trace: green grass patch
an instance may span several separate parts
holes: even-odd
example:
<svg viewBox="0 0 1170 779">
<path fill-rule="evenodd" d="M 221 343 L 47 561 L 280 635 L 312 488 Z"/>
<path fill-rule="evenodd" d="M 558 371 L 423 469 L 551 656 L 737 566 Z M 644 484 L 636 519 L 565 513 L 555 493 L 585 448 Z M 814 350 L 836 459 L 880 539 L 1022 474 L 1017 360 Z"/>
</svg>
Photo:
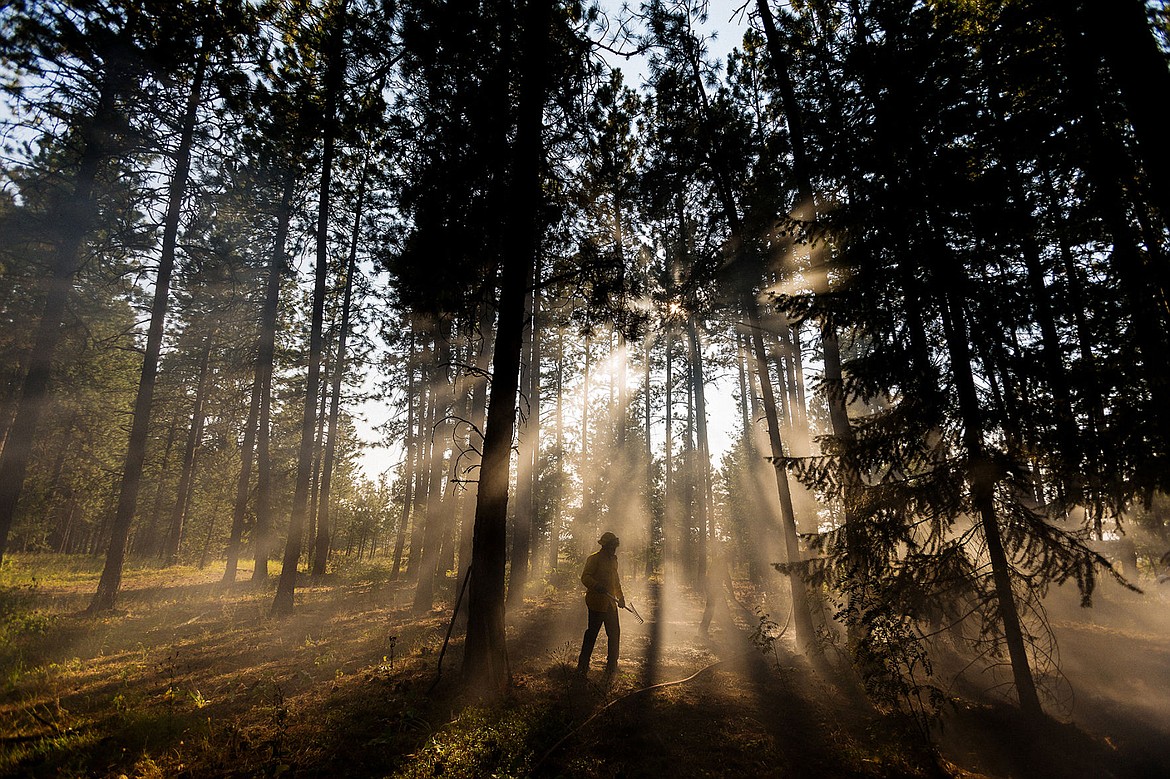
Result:
<svg viewBox="0 0 1170 779">
<path fill-rule="evenodd" d="M 416 779 L 435 776 L 462 777 L 468 779 L 522 777 L 530 775 L 539 750 L 547 745 L 557 722 L 557 718 L 549 718 L 546 708 L 534 706 L 518 706 L 500 711 L 477 707 L 467 708 L 429 739 L 423 747 L 410 757 L 409 764 L 393 775 L 398 779 Z"/>
<path fill-rule="evenodd" d="M 8 586 L 0 585 L 0 646 L 11 645 L 18 639 L 26 635 L 45 636 L 55 620 L 53 616 L 38 607 L 38 584 L 34 579 L 31 583 Z"/>
</svg>

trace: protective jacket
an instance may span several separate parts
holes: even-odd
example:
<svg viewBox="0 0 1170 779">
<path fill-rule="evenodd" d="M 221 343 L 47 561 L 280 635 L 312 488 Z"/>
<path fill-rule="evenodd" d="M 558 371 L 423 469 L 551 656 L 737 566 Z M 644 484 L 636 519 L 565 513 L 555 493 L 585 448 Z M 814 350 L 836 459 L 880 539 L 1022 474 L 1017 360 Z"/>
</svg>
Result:
<svg viewBox="0 0 1170 779">
<path fill-rule="evenodd" d="M 610 596 L 624 602 L 624 596 L 618 576 L 616 556 L 603 549 L 591 554 L 587 559 L 580 579 L 587 589 L 586 602 L 588 609 L 599 612 L 616 611 L 618 606 Z"/>
</svg>

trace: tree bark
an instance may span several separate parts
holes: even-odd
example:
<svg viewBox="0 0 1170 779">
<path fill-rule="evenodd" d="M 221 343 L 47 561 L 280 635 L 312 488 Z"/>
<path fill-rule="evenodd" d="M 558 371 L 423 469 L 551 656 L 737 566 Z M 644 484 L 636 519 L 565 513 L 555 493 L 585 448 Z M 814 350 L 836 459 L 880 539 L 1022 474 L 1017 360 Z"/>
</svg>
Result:
<svg viewBox="0 0 1170 779">
<path fill-rule="evenodd" d="M 433 365 L 429 364 L 433 351 L 428 346 L 423 355 L 422 379 L 424 384 L 420 394 L 419 437 L 415 471 L 415 504 L 412 510 L 413 517 L 410 532 L 407 565 L 408 577 L 417 585 L 421 563 L 426 512 L 431 495 L 431 476 L 434 466 L 432 461 L 434 444 L 433 430 L 435 418 L 434 409 L 436 401 L 435 381 L 433 371 Z"/>
<path fill-rule="evenodd" d="M 113 521 L 110 545 L 96 594 L 88 609 L 92 612 L 112 609 L 116 603 L 131 525 L 136 511 L 153 407 L 153 400 L 170 291 L 170 282 L 174 266 L 179 224 L 191 166 L 191 152 L 208 59 L 206 52 L 200 51 L 185 108 L 175 160 L 175 170 L 170 182 L 159 266 L 157 271 L 145 352 L 135 401 L 133 418 L 123 470 L 118 502 Z"/>
<path fill-rule="evenodd" d="M 268 576 L 268 562 L 272 549 L 272 467 L 270 451 L 271 427 L 272 383 L 274 368 L 276 331 L 279 308 L 280 280 L 286 264 L 285 249 L 291 217 L 292 200 L 297 177 L 291 167 L 285 173 L 273 249 L 266 281 L 264 304 L 261 311 L 257 353 L 256 381 L 260 386 L 260 403 L 257 436 L 257 478 L 256 523 L 254 537 L 254 557 L 253 582 L 264 582 Z"/>
<path fill-rule="evenodd" d="M 438 374 L 431 380 L 431 386 L 435 387 L 431 412 L 432 454 L 428 469 L 427 502 L 422 537 L 421 555 L 412 609 L 417 613 L 429 611 L 433 607 L 435 582 L 439 575 L 443 534 L 446 529 L 449 512 L 443 489 L 443 476 L 449 463 L 443 453 L 444 445 L 439 444 L 439 430 L 449 428 L 448 419 L 453 400 L 451 377 L 447 373 L 451 364 L 451 329 L 448 320 L 439 319 L 436 336 L 436 349 L 438 357 Z"/>
<path fill-rule="evenodd" d="M 522 373 L 525 380 L 523 394 L 527 400 L 523 423 L 520 429 L 519 465 L 517 474 L 516 505 L 513 512 L 513 527 L 508 592 L 508 605 L 515 605 L 522 602 L 529 575 L 529 559 L 536 504 L 535 481 L 539 448 L 539 408 L 537 400 L 539 389 L 539 358 L 536 348 L 536 308 L 538 304 L 538 288 L 535 277 L 537 272 L 534 264 L 534 276 L 526 304 L 528 323 L 522 345 L 525 369 Z"/>
<path fill-rule="evenodd" d="M 164 496 L 166 492 L 165 486 L 165 476 L 169 471 L 168 467 L 179 426 L 179 418 L 177 412 L 170 421 L 162 458 L 158 471 L 154 496 L 148 522 L 144 531 L 134 537 L 133 545 L 135 553 L 144 556 L 156 555 L 159 551 L 160 543 L 158 537 L 158 521 L 162 511 Z"/>
<path fill-rule="evenodd" d="M 403 472 L 401 478 L 403 486 L 403 508 L 396 534 L 391 579 L 398 580 L 402 567 L 402 556 L 413 505 L 414 469 L 415 452 L 420 445 L 420 436 L 414 431 L 414 354 L 415 332 L 412 324 L 410 332 L 408 350 L 405 358 L 407 419 L 405 429 Z"/>
<path fill-rule="evenodd" d="M 466 445 L 470 448 L 472 444 L 472 436 L 483 433 L 487 411 L 488 391 L 487 375 L 490 368 L 494 341 L 494 312 L 490 306 L 481 302 L 477 326 L 480 338 L 480 345 L 476 353 L 476 374 L 472 379 L 469 420 L 474 427 L 469 427 Z M 478 489 L 478 481 L 467 485 L 461 510 L 459 564 L 459 570 L 465 570 L 470 563 L 473 540 L 475 509 L 475 493 Z M 475 445 L 481 445 L 482 441 L 476 441 Z M 495 278 L 493 273 L 489 278 Z"/>
<path fill-rule="evenodd" d="M 316 261 L 311 320 L 308 369 L 302 415 L 297 474 L 288 534 L 281 573 L 271 611 L 274 616 L 286 616 L 293 610 L 298 564 L 300 558 L 306 519 L 309 510 L 308 495 L 312 473 L 316 408 L 320 390 L 320 380 L 323 352 L 323 322 L 328 273 L 328 232 L 330 220 L 330 190 L 337 129 L 335 115 L 344 77 L 343 41 L 347 0 L 340 0 L 329 17 L 331 28 L 326 55 L 328 64 L 325 80 L 324 132 L 316 232 Z"/>
<path fill-rule="evenodd" d="M 968 472 L 973 506 L 978 514 L 987 545 L 1001 620 L 1021 709 L 1030 715 L 1039 716 L 1043 713 L 1028 660 L 1018 611 L 1012 589 L 1010 567 L 1004 549 L 994 506 L 995 470 L 986 452 L 982 434 L 982 422 L 977 392 L 971 370 L 971 357 L 964 324 L 953 293 L 948 290 L 944 294 L 942 310 L 944 328 L 963 421 L 963 438 L 968 460 Z"/>
<path fill-rule="evenodd" d="M 564 390 L 564 327 L 557 327 L 555 412 L 555 447 L 557 467 L 557 479 L 558 491 L 564 483 L 564 404 L 563 400 Z M 549 571 L 557 571 L 559 564 L 564 494 L 558 494 L 550 518 L 548 560 Z"/>
<path fill-rule="evenodd" d="M 196 395 L 182 461 L 176 498 L 166 544 L 162 554 L 165 565 L 172 565 L 178 562 L 179 553 L 185 533 L 185 523 L 189 507 L 196 464 L 198 445 L 202 439 L 204 420 L 204 408 L 209 387 L 210 364 L 215 336 L 213 332 L 206 337 L 196 385 Z"/>
<path fill-rule="evenodd" d="M 692 379 L 694 391 L 697 444 L 697 454 L 699 461 L 700 494 L 698 520 L 699 540 L 697 576 L 704 584 L 709 596 L 714 589 L 708 578 L 709 559 L 708 539 L 713 538 L 714 513 L 709 441 L 705 395 L 705 376 L 698 327 L 693 315 L 688 321 L 688 330 L 690 345 Z"/>
<path fill-rule="evenodd" d="M 54 257 L 52 274 L 47 281 L 45 298 L 13 417 L 0 456 L 0 564 L 7 545 L 8 535 L 15 517 L 39 422 L 45 408 L 55 352 L 60 339 L 64 314 L 72 292 L 72 283 L 80 264 L 82 243 L 89 232 L 97 210 L 95 186 L 100 166 L 109 155 L 108 128 L 115 125 L 116 101 L 120 83 L 119 73 L 107 72 L 103 79 L 93 118 L 82 130 L 84 143 L 72 192 L 58 207 L 59 240 Z"/>
<path fill-rule="evenodd" d="M 786 563 L 796 566 L 801 560 L 795 515 L 787 473 L 783 462 L 784 454 L 776 403 L 768 368 L 767 354 L 764 344 L 760 319 L 755 299 L 746 292 L 742 297 L 742 304 L 748 319 L 764 413 L 766 418 L 770 449 L 770 456 L 775 476 L 781 512 L 781 529 L 786 551 Z M 819 653 L 811 618 L 808 595 L 803 578 L 797 570 L 789 570 L 788 577 L 791 592 L 795 638 L 800 650 L 809 653 Z"/>
<path fill-rule="evenodd" d="M 522 72 L 518 100 L 517 130 L 513 146 L 513 208 L 518 246 L 502 262 L 501 286 L 491 396 L 489 402 L 475 524 L 472 563 L 468 596 L 468 628 L 463 667 L 464 682 L 496 696 L 511 683 L 505 644 L 505 613 L 504 588 L 510 452 L 514 433 L 526 287 L 533 274 L 541 240 L 542 167 L 544 156 L 542 133 L 546 92 L 547 44 L 552 10 L 550 0 L 528 0 L 524 15 Z"/>
<path fill-rule="evenodd" d="M 316 414 L 316 424 L 313 442 L 313 457 L 309 495 L 307 503 L 306 530 L 304 536 L 306 565 L 311 570 L 313 554 L 316 540 L 319 491 L 324 453 L 324 442 L 328 408 L 329 408 L 331 367 L 328 355 L 335 331 L 335 323 L 331 323 L 325 337 L 322 349 L 322 370 L 321 374 L 319 404 Z"/>
<path fill-rule="evenodd" d="M 259 381 L 254 377 L 249 405 L 249 409 L 241 445 L 241 467 L 236 487 L 236 492 L 233 508 L 233 516 L 228 545 L 226 551 L 226 565 L 222 582 L 226 584 L 234 583 L 238 568 L 238 563 L 250 490 L 262 388 Z"/>
<path fill-rule="evenodd" d="M 317 516 L 317 529 L 312 568 L 312 576 L 325 575 L 330 546 L 330 510 L 329 505 L 334 464 L 336 453 L 342 380 L 346 367 L 346 355 L 347 341 L 350 325 L 353 278 L 357 270 L 357 252 L 365 193 L 365 173 L 364 168 L 358 191 L 346 269 L 341 318 L 332 383 L 324 457 L 322 467 Z"/>
</svg>

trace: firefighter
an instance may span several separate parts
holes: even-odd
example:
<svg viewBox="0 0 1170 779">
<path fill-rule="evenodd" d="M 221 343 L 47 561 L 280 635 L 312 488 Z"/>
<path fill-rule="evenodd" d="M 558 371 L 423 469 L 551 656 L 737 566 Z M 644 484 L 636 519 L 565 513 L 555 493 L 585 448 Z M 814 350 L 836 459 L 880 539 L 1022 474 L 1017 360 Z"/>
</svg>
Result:
<svg viewBox="0 0 1170 779">
<path fill-rule="evenodd" d="M 585 600 L 588 611 L 588 626 L 584 634 L 577 669 L 578 677 L 584 677 L 588 670 L 591 657 L 601 626 L 605 627 L 608 645 L 605 681 L 610 682 L 617 670 L 620 641 L 619 608 L 626 608 L 626 603 L 618 575 L 616 554 L 620 541 L 616 535 L 607 531 L 598 540 L 601 549 L 588 557 L 580 579 L 586 588 Z"/>
</svg>

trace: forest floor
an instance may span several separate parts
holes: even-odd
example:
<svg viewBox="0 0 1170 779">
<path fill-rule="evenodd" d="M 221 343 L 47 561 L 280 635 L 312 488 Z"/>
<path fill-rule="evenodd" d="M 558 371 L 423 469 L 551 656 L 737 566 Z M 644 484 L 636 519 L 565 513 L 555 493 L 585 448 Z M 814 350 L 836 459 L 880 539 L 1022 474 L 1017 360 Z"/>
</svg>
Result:
<svg viewBox="0 0 1170 779">
<path fill-rule="evenodd" d="M 0 777 L 421 777 L 425 776 L 704 777 L 1170 777 L 1170 596 L 1156 592 L 1139 595 L 1109 589 L 1092 610 L 1079 609 L 1068 592 L 1049 599 L 1069 692 L 1050 705 L 1053 721 L 1033 725 L 973 680 L 951 684 L 935 669 L 948 698 L 929 745 L 906 720 L 877 711 L 853 690 L 794 654 L 787 634 L 763 651 L 753 644 L 751 612 L 724 610 L 706 636 L 698 630 L 703 602 L 692 593 L 656 598 L 656 584 L 631 578 L 626 591 L 648 621 L 642 626 L 623 612 L 622 666 L 611 687 L 600 684 L 606 639 L 600 637 L 589 680 L 574 685 L 573 670 L 586 615 L 572 577 L 533 583 L 534 596 L 509 614 L 508 647 L 514 687 L 504 703 L 489 707 L 459 697 L 461 642 L 457 628 L 436 686 L 431 689 L 450 616 L 450 603 L 419 616 L 410 610 L 411 593 L 379 563 L 340 563 L 338 572 L 299 588 L 294 617 L 269 618 L 273 581 L 257 589 L 244 568 L 236 585 L 219 584 L 220 569 L 133 567 L 126 574 L 118 612 L 98 617 L 84 614 L 101 569 L 94 559 L 10 554 L 0 572 Z"/>
</svg>

